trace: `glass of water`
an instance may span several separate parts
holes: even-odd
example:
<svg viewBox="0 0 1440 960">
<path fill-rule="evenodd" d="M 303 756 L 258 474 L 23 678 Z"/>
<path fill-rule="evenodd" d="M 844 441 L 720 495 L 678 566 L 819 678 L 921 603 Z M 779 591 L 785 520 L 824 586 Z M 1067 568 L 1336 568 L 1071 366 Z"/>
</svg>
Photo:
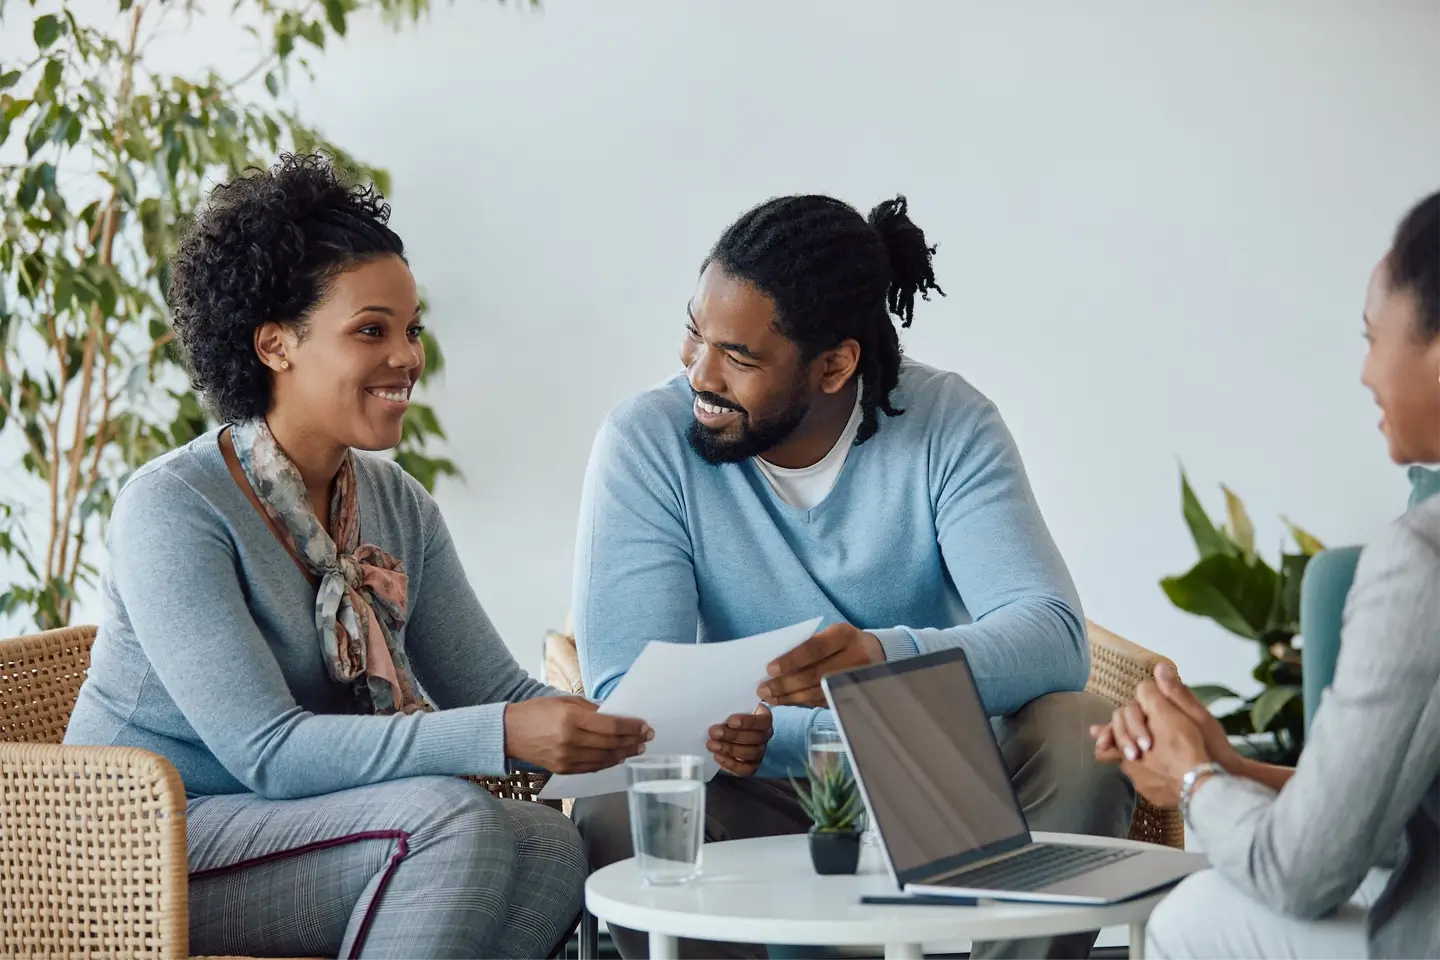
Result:
<svg viewBox="0 0 1440 960">
<path fill-rule="evenodd" d="M 812 726 L 807 732 L 807 757 L 810 767 L 820 772 L 835 766 L 842 766 L 853 774 L 843 741 L 838 730 Z M 860 814 L 860 820 L 862 831 L 862 844 L 867 846 L 875 844 L 877 840 L 873 825 L 869 823 L 868 810 Z"/>
<path fill-rule="evenodd" d="M 703 758 L 690 755 L 660 756 L 640 755 L 627 760 L 628 798 L 633 845 L 638 866 L 647 884 L 660 885 L 679 885 L 700 876 L 705 816 L 705 787 Z"/>
</svg>

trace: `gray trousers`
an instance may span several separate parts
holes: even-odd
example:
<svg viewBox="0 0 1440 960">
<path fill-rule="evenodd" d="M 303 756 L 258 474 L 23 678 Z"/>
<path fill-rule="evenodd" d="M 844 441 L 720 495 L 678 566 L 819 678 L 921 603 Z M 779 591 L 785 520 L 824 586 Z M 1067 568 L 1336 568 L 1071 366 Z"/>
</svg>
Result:
<svg viewBox="0 0 1440 960">
<path fill-rule="evenodd" d="M 189 800 L 187 818 L 191 952 L 195 955 L 451 958 L 551 956 L 571 931 L 582 907 L 586 865 L 578 832 L 562 814 L 539 803 L 498 800 L 478 785 L 454 777 L 421 777 L 373 785 L 310 798 L 274 801 L 247 794 L 199 797 Z"/>
<path fill-rule="evenodd" d="M 1133 787 L 1115 766 L 1096 764 L 1088 726 L 1108 721 L 1114 709 L 1106 700 L 1088 693 L 1057 693 L 1038 698 L 1013 715 L 991 721 L 1030 829 L 1114 837 L 1127 837 L 1136 801 Z M 706 841 L 716 841 L 804 833 L 810 825 L 785 781 L 748 780 L 722 775 L 709 783 L 706 800 Z M 616 794 L 576 801 L 574 813 L 593 870 L 632 856 L 626 795 Z M 972 957 L 1086 957 L 1099 931 L 1067 936 L 975 944 Z M 764 957 L 766 951 L 759 946 L 681 940 L 681 957 Z M 632 960 L 649 956 L 646 934 L 613 926 L 609 930 L 623 957 Z"/>
<path fill-rule="evenodd" d="M 1385 889 L 1390 871 L 1373 868 L 1352 898 L 1326 917 L 1307 920 L 1277 914 L 1235 887 L 1213 869 L 1194 874 L 1178 885 L 1154 911 L 1147 929 L 1146 956 L 1167 960 L 1190 958 L 1331 958 L 1335 960 L 1362 960 L 1369 955 L 1367 911 Z"/>
</svg>

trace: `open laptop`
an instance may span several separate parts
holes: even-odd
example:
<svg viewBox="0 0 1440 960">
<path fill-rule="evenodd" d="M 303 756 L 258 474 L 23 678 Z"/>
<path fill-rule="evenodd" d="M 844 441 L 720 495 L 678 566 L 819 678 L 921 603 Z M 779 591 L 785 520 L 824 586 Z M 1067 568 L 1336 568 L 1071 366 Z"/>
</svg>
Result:
<svg viewBox="0 0 1440 960">
<path fill-rule="evenodd" d="M 907 893 L 989 899 L 1082 904 L 1113 904 L 1162 889 L 1207 866 L 1204 856 L 1177 851 L 1035 843 L 1031 837 L 963 651 L 957 649 L 826 676 L 822 683 L 896 883 Z"/>
</svg>

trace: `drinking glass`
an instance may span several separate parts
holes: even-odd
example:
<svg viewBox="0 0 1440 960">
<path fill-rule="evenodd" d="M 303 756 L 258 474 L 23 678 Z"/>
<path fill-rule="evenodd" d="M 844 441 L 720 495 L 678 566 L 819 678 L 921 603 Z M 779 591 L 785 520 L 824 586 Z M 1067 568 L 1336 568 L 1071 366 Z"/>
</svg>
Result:
<svg viewBox="0 0 1440 960">
<path fill-rule="evenodd" d="M 645 883 L 653 885 L 675 885 L 687 883 L 700 875 L 705 816 L 705 787 L 703 758 L 694 755 L 650 756 L 641 755 L 627 760 L 628 799 L 634 853 Z"/>
<path fill-rule="evenodd" d="M 807 758 L 811 768 L 824 771 L 834 765 L 841 765 L 853 775 L 843 741 L 838 730 L 812 726 L 807 732 Z M 869 846 L 875 844 L 878 838 L 867 810 L 862 810 L 860 821 L 862 828 L 862 845 Z"/>
</svg>

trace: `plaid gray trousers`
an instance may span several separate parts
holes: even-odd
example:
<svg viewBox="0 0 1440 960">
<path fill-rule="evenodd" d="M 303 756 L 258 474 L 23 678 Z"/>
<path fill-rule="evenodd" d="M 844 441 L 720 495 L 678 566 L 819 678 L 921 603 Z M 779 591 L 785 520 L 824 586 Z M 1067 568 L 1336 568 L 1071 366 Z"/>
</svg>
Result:
<svg viewBox="0 0 1440 960">
<path fill-rule="evenodd" d="M 419 777 L 294 800 L 266 800 L 250 794 L 197 797 L 187 803 L 191 954 L 404 958 L 548 957 L 569 933 L 581 909 L 587 866 L 578 832 L 562 814 L 539 803 L 497 800 L 478 785 L 452 777 Z"/>
</svg>

